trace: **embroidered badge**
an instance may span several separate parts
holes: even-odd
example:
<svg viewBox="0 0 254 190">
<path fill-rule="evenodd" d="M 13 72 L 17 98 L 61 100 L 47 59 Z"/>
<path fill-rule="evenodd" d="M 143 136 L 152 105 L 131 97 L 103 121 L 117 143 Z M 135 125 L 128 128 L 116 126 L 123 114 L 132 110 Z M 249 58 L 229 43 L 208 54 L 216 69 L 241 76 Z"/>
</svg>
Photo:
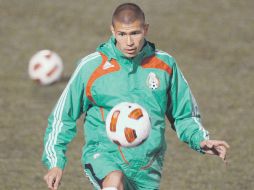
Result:
<svg viewBox="0 0 254 190">
<path fill-rule="evenodd" d="M 147 78 L 147 81 L 146 82 L 148 87 L 154 90 L 158 88 L 159 88 L 160 84 L 160 82 L 158 78 L 155 73 L 151 72 L 150 72 Z"/>
</svg>

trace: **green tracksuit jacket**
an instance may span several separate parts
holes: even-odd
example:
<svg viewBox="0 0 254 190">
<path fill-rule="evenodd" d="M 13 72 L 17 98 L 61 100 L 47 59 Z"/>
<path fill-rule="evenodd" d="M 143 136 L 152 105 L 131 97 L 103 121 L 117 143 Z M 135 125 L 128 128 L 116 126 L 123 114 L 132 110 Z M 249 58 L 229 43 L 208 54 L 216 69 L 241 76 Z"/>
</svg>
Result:
<svg viewBox="0 0 254 190">
<path fill-rule="evenodd" d="M 49 169 L 56 166 L 63 169 L 66 163 L 66 158 L 65 154 L 68 144 L 76 134 L 76 121 L 82 113 L 86 113 L 84 125 L 84 132 L 86 143 L 83 149 L 83 155 L 82 159 L 84 163 L 86 153 L 99 146 L 101 150 L 110 151 L 117 150 L 117 145 L 111 142 L 106 135 L 105 124 L 105 118 L 112 107 L 121 102 L 131 102 L 138 103 L 147 110 L 151 119 L 152 129 L 149 137 L 142 145 L 132 148 L 122 148 L 122 152 L 126 160 L 142 160 L 143 163 L 148 163 L 154 155 L 164 153 L 166 146 L 164 135 L 165 131 L 165 115 L 169 119 L 172 127 L 176 132 L 180 140 L 187 143 L 194 150 L 201 152 L 200 145 L 201 141 L 208 138 L 208 134 L 201 125 L 197 104 L 183 75 L 178 67 L 174 58 L 165 52 L 155 49 L 155 45 L 147 41 L 140 53 L 135 58 L 127 58 L 115 47 L 115 40 L 112 36 L 108 42 L 100 45 L 95 53 L 91 54 L 80 60 L 76 69 L 48 119 L 48 126 L 46 130 L 44 141 L 44 150 L 42 158 L 43 162 Z"/>
</svg>

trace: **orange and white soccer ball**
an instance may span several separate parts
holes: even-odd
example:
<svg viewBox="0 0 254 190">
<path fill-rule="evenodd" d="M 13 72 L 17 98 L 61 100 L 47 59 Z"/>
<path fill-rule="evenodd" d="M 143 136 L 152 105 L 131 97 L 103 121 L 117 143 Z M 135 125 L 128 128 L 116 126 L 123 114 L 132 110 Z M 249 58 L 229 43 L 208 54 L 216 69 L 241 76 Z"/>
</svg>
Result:
<svg viewBox="0 0 254 190">
<path fill-rule="evenodd" d="M 63 63 L 61 57 L 56 53 L 50 50 L 41 50 L 31 57 L 29 64 L 28 72 L 31 79 L 36 81 L 43 85 L 48 85 L 60 80 L 61 77 L 63 72 Z"/>
<path fill-rule="evenodd" d="M 112 109 L 109 113 L 106 119 L 106 128 L 107 134 L 110 140 L 118 145 L 125 147 L 132 147 L 137 146 L 144 142 L 148 137 L 151 129 L 151 124 L 149 116 L 146 110 L 138 104 L 135 103 L 123 102 L 119 104 L 118 104 L 112 108 Z"/>
</svg>

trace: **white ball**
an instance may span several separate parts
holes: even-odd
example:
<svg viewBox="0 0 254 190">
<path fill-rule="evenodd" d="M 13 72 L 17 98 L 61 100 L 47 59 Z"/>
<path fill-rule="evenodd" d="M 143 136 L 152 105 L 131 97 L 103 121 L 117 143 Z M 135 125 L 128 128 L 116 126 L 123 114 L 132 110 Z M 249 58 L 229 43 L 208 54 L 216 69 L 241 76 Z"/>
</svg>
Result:
<svg viewBox="0 0 254 190">
<path fill-rule="evenodd" d="M 106 119 L 106 128 L 107 134 L 110 140 L 115 143 L 121 146 L 126 147 L 132 147 L 137 146 L 144 142 L 147 138 L 149 135 L 151 128 L 151 124 L 149 116 L 147 112 L 144 108 L 137 104 L 135 103 L 123 102 L 119 104 L 118 104 L 112 108 L 112 109 L 109 113 Z"/>
<path fill-rule="evenodd" d="M 29 65 L 28 72 L 31 79 L 37 81 L 41 84 L 44 85 L 48 85 L 60 80 L 63 70 L 63 63 L 61 57 L 56 53 L 50 50 L 42 50 L 33 55 L 29 62 Z"/>
</svg>

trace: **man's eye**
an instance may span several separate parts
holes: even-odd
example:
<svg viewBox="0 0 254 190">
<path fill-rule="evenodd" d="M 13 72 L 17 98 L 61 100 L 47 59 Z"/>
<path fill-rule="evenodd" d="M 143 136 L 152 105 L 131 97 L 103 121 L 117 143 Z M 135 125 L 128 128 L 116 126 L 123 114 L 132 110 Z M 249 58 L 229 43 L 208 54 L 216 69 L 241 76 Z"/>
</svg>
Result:
<svg viewBox="0 0 254 190">
<path fill-rule="evenodd" d="M 126 33 L 120 33 L 117 35 L 122 36 L 126 35 L 124 34 Z"/>
<path fill-rule="evenodd" d="M 140 34 L 140 32 L 133 32 L 132 35 L 136 35 Z"/>
</svg>

